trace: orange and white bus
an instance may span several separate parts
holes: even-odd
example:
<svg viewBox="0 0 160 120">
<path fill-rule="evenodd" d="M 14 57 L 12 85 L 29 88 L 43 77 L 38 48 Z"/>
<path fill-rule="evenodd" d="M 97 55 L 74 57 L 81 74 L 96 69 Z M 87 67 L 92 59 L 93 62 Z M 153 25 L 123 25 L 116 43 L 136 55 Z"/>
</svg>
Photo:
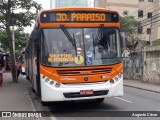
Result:
<svg viewBox="0 0 160 120">
<path fill-rule="evenodd" d="M 101 103 L 106 97 L 121 96 L 123 95 L 123 85 L 122 54 L 124 41 L 120 34 L 120 25 L 119 14 L 115 11 L 108 10 L 99 8 L 57 8 L 50 10 L 44 10 L 40 12 L 36 20 L 36 23 L 33 31 L 30 37 L 30 40 L 26 52 L 27 77 L 28 77 L 32 84 L 33 89 L 40 95 L 42 103 L 48 102 L 61 101 L 67 101 L 86 100 L 93 99 Z"/>
</svg>

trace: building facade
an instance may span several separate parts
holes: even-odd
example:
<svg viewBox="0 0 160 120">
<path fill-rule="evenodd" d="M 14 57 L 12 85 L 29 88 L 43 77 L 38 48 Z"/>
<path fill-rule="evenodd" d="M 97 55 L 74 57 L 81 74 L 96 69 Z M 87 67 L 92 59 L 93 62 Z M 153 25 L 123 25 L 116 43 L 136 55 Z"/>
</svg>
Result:
<svg viewBox="0 0 160 120">
<path fill-rule="evenodd" d="M 150 41 L 152 44 L 152 41 L 159 39 L 160 39 L 160 8 L 160 1 L 158 0 L 131 0 L 126 2 L 126 0 L 106 0 L 106 7 L 107 9 L 116 10 L 120 13 L 121 16 L 123 16 L 123 12 L 126 11 L 128 11 L 129 14 L 128 15 L 134 16 L 136 20 L 140 21 L 141 22 L 141 26 L 138 29 L 139 35 L 142 40 L 146 41 Z"/>
<path fill-rule="evenodd" d="M 94 6 L 97 7 L 106 8 L 106 0 L 94 0 Z"/>
<path fill-rule="evenodd" d="M 123 12 L 126 11 L 128 11 L 128 14 L 136 17 L 138 14 L 139 0 L 127 0 L 129 1 L 123 0 L 106 0 L 106 8 L 111 10 L 115 10 L 119 12 L 121 16 L 123 16 Z"/>
<path fill-rule="evenodd" d="M 160 21 L 159 23 L 160 19 L 160 1 L 158 0 L 139 0 L 139 5 L 138 16 L 138 20 L 141 21 L 141 27 L 139 31 L 142 36 L 143 40 L 150 41 L 152 44 L 152 41 L 159 39 L 160 39 Z"/>
<path fill-rule="evenodd" d="M 55 5 L 53 6 L 57 8 L 58 7 L 68 7 L 73 6 L 86 7 L 88 6 L 88 0 L 54 0 L 53 2 L 55 2 L 53 4 Z"/>
</svg>

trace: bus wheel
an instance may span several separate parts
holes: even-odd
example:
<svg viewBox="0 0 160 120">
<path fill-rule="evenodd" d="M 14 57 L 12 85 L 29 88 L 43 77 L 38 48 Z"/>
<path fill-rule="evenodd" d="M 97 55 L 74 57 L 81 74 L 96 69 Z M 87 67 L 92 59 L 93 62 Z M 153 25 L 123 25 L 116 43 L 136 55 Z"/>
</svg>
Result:
<svg viewBox="0 0 160 120">
<path fill-rule="evenodd" d="M 32 92 L 36 93 L 35 89 L 32 87 Z"/>
<path fill-rule="evenodd" d="M 99 98 L 97 99 L 96 100 L 97 103 L 102 103 L 104 100 L 104 98 Z"/>
<path fill-rule="evenodd" d="M 42 106 L 47 106 L 48 104 L 48 102 L 45 102 L 41 101 Z"/>
</svg>

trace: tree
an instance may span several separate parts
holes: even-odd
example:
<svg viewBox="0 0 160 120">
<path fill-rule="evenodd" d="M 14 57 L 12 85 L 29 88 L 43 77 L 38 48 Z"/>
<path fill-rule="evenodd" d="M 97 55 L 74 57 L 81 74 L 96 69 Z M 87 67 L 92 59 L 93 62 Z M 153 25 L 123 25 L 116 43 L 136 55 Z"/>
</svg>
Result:
<svg viewBox="0 0 160 120">
<path fill-rule="evenodd" d="M 141 25 L 140 22 L 136 20 L 133 16 L 128 16 L 128 13 L 126 14 L 125 10 L 123 14 L 124 16 L 120 18 L 121 26 L 121 31 L 125 33 L 126 35 L 126 47 L 127 47 L 131 50 L 129 51 L 134 51 L 134 50 L 137 45 L 139 40 L 141 40 L 141 37 L 138 33 L 138 27 L 142 26 Z"/>
<path fill-rule="evenodd" d="M 19 28 L 14 31 L 15 35 L 15 51 L 17 51 L 16 54 L 20 54 L 18 53 L 20 52 L 22 48 L 26 47 L 27 44 L 29 39 L 29 34 L 24 32 L 24 29 L 23 28 Z M 4 50 L 5 52 L 9 51 L 9 44 L 7 39 L 7 35 L 5 31 L 3 31 L 5 30 L 1 31 L 0 36 L 0 40 L 1 46 Z"/>
<path fill-rule="evenodd" d="M 128 36 L 131 35 L 135 34 L 133 35 L 137 34 L 137 30 L 140 25 L 140 22 L 136 20 L 133 16 L 125 16 L 120 18 L 121 22 L 121 31 L 126 32 L 124 33 Z"/>
<path fill-rule="evenodd" d="M 1 31 L 0 34 L 0 40 L 1 46 L 4 50 L 5 52 L 9 51 L 9 46 L 8 48 L 9 44 L 7 40 L 7 33 L 5 31 Z"/>
<path fill-rule="evenodd" d="M 20 29 L 15 30 L 15 39 L 16 37 L 15 42 L 15 47 L 17 51 L 17 54 L 19 54 L 23 47 L 24 49 L 27 45 L 29 38 L 29 34 L 24 32 L 24 29 L 22 28 L 18 28 Z"/>
<path fill-rule="evenodd" d="M 13 52 L 13 48 L 11 32 L 10 27 L 12 25 L 20 27 L 25 26 L 23 27 L 30 26 L 31 26 L 32 22 L 33 23 L 32 19 L 33 21 L 36 17 L 37 12 L 41 9 L 41 5 L 40 5 L 32 0 L 1 0 L 0 5 L 0 31 L 5 30 L 7 35 L 7 37 L 9 48 L 10 56 L 11 60 L 12 78 L 13 82 L 17 82 L 15 68 L 15 57 Z M 13 11 L 17 11 L 18 9 L 22 11 L 23 9 L 23 12 L 15 13 L 13 13 Z M 35 12 L 31 12 L 30 9 L 35 10 Z"/>
</svg>

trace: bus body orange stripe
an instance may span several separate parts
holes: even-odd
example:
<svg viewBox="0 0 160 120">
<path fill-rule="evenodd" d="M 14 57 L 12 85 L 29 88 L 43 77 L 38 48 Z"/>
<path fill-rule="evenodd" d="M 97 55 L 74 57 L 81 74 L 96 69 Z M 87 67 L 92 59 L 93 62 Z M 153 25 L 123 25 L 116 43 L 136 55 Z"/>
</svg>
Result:
<svg viewBox="0 0 160 120">
<path fill-rule="evenodd" d="M 100 27 L 100 24 L 104 24 L 104 26 L 109 27 L 118 27 L 119 28 L 120 27 L 120 23 L 40 23 L 40 28 L 51 28 L 56 27 L 57 28 L 58 27 L 59 28 L 61 24 L 63 24 L 67 27 L 72 27 L 70 28 L 75 27 Z"/>
<path fill-rule="evenodd" d="M 98 66 L 90 67 L 85 67 L 83 68 L 84 67 L 79 68 L 58 68 L 48 67 L 41 65 L 40 66 L 40 73 L 51 79 L 52 79 L 58 82 L 65 83 L 80 83 L 85 82 L 84 79 L 84 77 L 88 77 L 89 81 L 88 79 L 88 82 L 96 82 L 105 81 L 110 79 L 116 76 L 117 74 L 122 73 L 122 63 L 118 63 L 120 64 L 106 66 L 102 66 L 96 67 Z M 104 68 L 112 68 L 112 72 L 111 73 L 101 74 L 95 75 L 91 75 L 75 76 L 59 76 L 57 72 L 55 71 L 60 70 L 64 70 L 68 71 L 71 70 L 75 70 L 75 71 L 79 69 L 83 69 L 82 68 L 85 70 L 85 69 L 89 69 Z M 72 78 L 72 79 L 74 78 L 75 80 L 62 80 L 62 78 Z M 107 76 L 107 78 L 102 78 L 102 76 Z"/>
</svg>

